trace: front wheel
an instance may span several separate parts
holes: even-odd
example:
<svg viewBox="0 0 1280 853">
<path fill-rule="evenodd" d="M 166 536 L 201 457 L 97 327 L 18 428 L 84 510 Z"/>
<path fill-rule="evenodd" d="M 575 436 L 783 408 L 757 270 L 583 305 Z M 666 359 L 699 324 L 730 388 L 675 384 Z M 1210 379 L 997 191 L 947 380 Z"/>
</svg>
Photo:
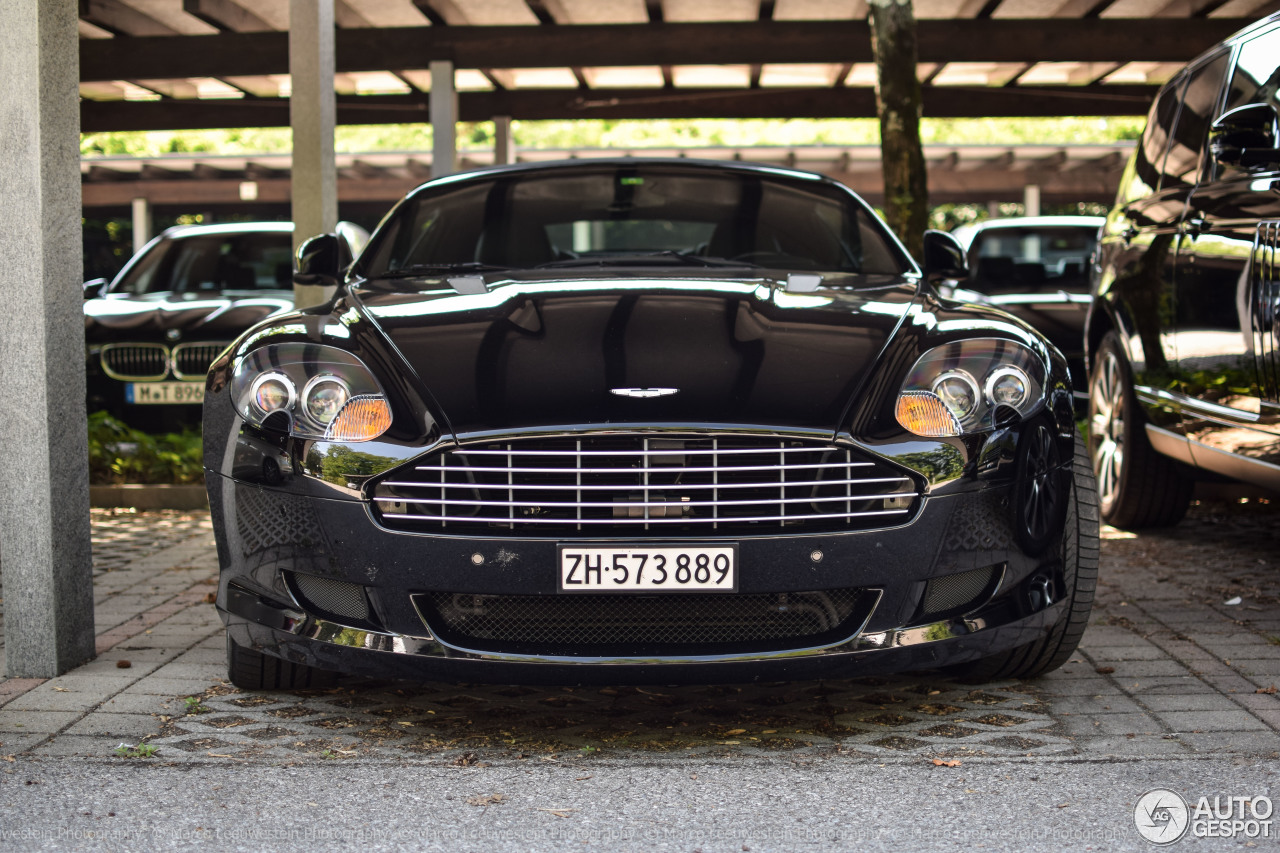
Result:
<svg viewBox="0 0 1280 853">
<path fill-rule="evenodd" d="M 1115 332 L 1109 332 L 1104 338 L 1095 357 L 1089 394 L 1090 457 L 1097 480 L 1102 521 L 1116 527 L 1130 529 L 1175 525 L 1184 516 L 1190 501 L 1193 484 L 1180 470 L 1177 463 L 1154 450 L 1146 437 L 1145 424 L 1133 389 L 1127 362 Z"/>
<path fill-rule="evenodd" d="M 232 684 L 242 689 L 257 690 L 323 688 L 331 687 L 336 682 L 336 673 L 284 660 L 238 644 L 228 636 L 227 647 L 228 675 Z"/>
<path fill-rule="evenodd" d="M 962 681 L 976 683 L 1009 678 L 1033 678 L 1058 668 L 1074 653 L 1087 626 L 1096 590 L 1099 556 L 1099 521 L 1096 489 L 1084 442 L 1077 437 L 1071 475 L 1071 488 L 1066 500 L 1066 514 L 1058 547 L 1061 558 L 1066 607 L 1061 618 L 1042 638 L 1007 651 L 952 668 L 950 672 Z"/>
</svg>

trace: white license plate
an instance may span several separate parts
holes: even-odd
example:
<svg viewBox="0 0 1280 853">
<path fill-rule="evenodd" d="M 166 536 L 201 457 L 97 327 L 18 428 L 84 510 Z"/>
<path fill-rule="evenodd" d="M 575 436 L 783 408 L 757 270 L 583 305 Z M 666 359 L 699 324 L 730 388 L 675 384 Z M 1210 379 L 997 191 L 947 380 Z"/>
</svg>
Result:
<svg viewBox="0 0 1280 853">
<path fill-rule="evenodd" d="M 184 404 L 201 404 L 204 398 L 205 383 L 201 381 L 196 382 L 169 381 L 165 382 L 135 382 L 127 383 L 125 389 L 126 402 L 137 405 Z"/>
<path fill-rule="evenodd" d="M 559 548 L 559 591 L 563 593 L 652 592 L 737 592 L 737 545 L 696 546 L 690 545 L 633 546 L 577 546 L 561 544 Z"/>
</svg>

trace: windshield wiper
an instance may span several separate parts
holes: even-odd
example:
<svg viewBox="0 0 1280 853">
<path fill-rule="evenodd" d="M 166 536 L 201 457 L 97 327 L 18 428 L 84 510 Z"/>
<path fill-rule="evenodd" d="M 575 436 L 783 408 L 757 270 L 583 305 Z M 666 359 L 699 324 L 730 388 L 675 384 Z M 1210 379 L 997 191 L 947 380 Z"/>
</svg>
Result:
<svg viewBox="0 0 1280 853">
<path fill-rule="evenodd" d="M 687 265 L 703 267 L 757 268 L 758 264 L 715 257 L 697 255 L 673 250 L 655 251 L 598 257 L 586 257 L 565 259 L 539 264 L 534 268 L 565 268 L 595 266 L 621 266 L 641 264 L 662 263 L 673 261 Z"/>
<path fill-rule="evenodd" d="M 479 262 L 457 262 L 447 263 L 415 264 L 371 275 L 368 278 L 401 278 L 437 276 L 460 272 L 470 272 L 501 271 L 511 269 L 509 267 Z"/>
</svg>

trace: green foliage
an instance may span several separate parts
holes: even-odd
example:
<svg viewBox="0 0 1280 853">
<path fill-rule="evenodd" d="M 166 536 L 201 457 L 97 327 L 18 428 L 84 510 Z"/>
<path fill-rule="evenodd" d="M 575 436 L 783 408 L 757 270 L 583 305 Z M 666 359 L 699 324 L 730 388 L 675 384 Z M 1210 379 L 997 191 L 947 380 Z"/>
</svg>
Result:
<svg viewBox="0 0 1280 853">
<path fill-rule="evenodd" d="M 511 126 L 517 145 L 534 148 L 596 147 L 620 149 L 654 147 L 846 145 L 879 145 L 879 122 L 873 118 L 841 119 L 744 119 L 517 121 Z M 1028 118 L 922 119 L 921 136 L 924 143 L 988 145 L 1106 143 L 1139 138 L 1143 123 L 1142 117 L 1076 117 L 1068 118 Z M 215 130 L 114 132 L 82 134 L 81 153 L 85 157 L 104 156 L 154 157 L 174 153 L 201 153 L 237 155 L 291 152 L 292 141 L 290 128 L 240 128 Z M 339 152 L 404 151 L 431 150 L 431 127 L 424 123 L 337 127 L 334 145 Z M 490 148 L 494 134 L 492 122 L 460 123 L 457 136 L 467 146 Z"/>
<path fill-rule="evenodd" d="M 205 713 L 209 713 L 211 709 L 203 705 L 199 696 L 189 696 L 184 698 L 185 713 L 188 715 L 196 715 Z"/>
<path fill-rule="evenodd" d="M 88 431 L 90 482 L 95 485 L 110 485 L 128 483 L 167 484 L 191 484 L 203 482 L 201 433 L 193 428 L 156 437 L 131 428 L 104 412 L 95 412 L 88 417 Z"/>
<path fill-rule="evenodd" d="M 157 747 L 146 743 L 141 743 L 135 746 L 122 743 L 112 750 L 117 756 L 125 758 L 148 758 L 153 756 L 157 751 Z"/>
</svg>

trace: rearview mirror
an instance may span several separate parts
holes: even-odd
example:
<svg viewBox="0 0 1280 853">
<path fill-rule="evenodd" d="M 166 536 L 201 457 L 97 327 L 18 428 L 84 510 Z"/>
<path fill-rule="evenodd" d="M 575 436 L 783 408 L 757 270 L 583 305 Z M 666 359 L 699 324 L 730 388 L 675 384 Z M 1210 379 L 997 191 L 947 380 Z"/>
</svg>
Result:
<svg viewBox="0 0 1280 853">
<path fill-rule="evenodd" d="M 341 247 L 339 238 L 333 234 L 321 234 L 308 239 L 299 246 L 295 257 L 296 271 L 293 275 L 294 285 L 332 287 L 338 286 L 341 269 Z"/>
<path fill-rule="evenodd" d="M 928 230 L 924 233 L 923 248 L 924 272 L 927 281 L 931 283 L 946 279 L 962 280 L 968 278 L 970 273 L 967 256 L 962 246 L 951 234 L 936 230 Z"/>
<path fill-rule="evenodd" d="M 1274 168 L 1280 164 L 1280 151 L 1276 148 L 1280 137 L 1280 117 L 1272 104 L 1262 103 L 1242 106 L 1229 111 L 1218 118 L 1210 127 L 1209 136 L 1210 150 L 1215 161 L 1221 165 L 1252 170 Z"/>
</svg>

